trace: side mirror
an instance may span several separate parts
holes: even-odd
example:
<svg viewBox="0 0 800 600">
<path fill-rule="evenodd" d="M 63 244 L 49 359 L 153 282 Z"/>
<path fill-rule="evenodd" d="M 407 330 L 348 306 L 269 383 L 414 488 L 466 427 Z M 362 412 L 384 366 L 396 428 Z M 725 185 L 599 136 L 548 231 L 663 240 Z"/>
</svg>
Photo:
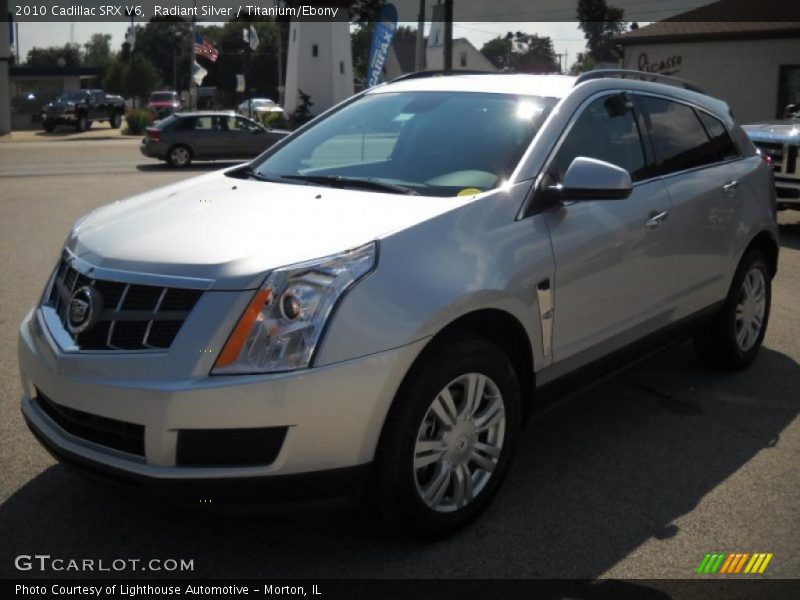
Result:
<svg viewBox="0 0 800 600">
<path fill-rule="evenodd" d="M 629 197 L 632 191 L 632 183 L 630 175 L 626 170 L 610 163 L 592 158 L 579 156 L 575 158 L 568 168 L 563 183 L 555 186 L 548 187 L 546 192 L 549 197 L 563 201 L 612 200 L 621 200 Z"/>
</svg>

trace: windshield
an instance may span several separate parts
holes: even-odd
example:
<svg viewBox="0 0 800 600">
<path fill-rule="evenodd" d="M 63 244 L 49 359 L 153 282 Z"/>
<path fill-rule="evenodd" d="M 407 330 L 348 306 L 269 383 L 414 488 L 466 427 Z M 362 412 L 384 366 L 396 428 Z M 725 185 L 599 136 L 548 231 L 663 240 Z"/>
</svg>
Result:
<svg viewBox="0 0 800 600">
<path fill-rule="evenodd" d="M 365 180 L 399 186 L 423 195 L 452 196 L 464 191 L 484 191 L 495 187 L 512 172 L 556 101 L 552 98 L 486 93 L 458 92 L 386 92 L 366 95 L 313 126 L 260 162 L 254 164 L 254 171 L 263 178 L 276 179 L 287 177 L 320 183 L 324 180 Z"/>
<path fill-rule="evenodd" d="M 161 93 L 152 93 L 150 97 L 150 102 L 159 101 L 171 101 L 175 99 L 175 94 L 168 92 L 163 92 Z"/>
<path fill-rule="evenodd" d="M 81 91 L 74 91 L 72 92 L 66 92 L 58 96 L 57 100 L 64 102 L 73 102 L 83 100 L 87 92 Z"/>
</svg>

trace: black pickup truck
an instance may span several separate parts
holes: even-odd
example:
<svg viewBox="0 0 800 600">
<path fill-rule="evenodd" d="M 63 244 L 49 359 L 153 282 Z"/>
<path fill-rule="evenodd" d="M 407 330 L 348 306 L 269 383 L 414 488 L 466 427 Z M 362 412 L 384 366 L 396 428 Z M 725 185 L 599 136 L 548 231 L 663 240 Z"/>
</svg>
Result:
<svg viewBox="0 0 800 600">
<path fill-rule="evenodd" d="M 46 131 L 51 132 L 60 124 L 66 124 L 74 126 L 77 131 L 85 131 L 95 122 L 108 121 L 112 128 L 120 128 L 122 117 L 125 112 L 125 103 L 123 98 L 116 95 L 107 94 L 102 90 L 94 89 L 92 90 L 81 90 L 65 92 L 44 106 L 42 117 L 43 126 Z"/>
</svg>

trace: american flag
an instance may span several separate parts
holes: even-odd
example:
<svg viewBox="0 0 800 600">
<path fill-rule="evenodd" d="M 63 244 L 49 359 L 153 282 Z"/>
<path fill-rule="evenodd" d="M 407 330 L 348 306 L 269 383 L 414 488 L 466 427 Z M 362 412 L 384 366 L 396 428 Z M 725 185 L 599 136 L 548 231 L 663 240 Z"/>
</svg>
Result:
<svg viewBox="0 0 800 600">
<path fill-rule="evenodd" d="M 219 53 L 215 47 L 205 38 L 195 31 L 194 36 L 194 51 L 195 57 L 205 58 L 212 62 L 216 62 Z"/>
</svg>

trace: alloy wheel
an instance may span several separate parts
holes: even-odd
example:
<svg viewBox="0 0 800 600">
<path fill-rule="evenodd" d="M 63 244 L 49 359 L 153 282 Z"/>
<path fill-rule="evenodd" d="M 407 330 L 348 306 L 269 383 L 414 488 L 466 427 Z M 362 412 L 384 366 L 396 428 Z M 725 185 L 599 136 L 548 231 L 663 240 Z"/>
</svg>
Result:
<svg viewBox="0 0 800 600">
<path fill-rule="evenodd" d="M 473 372 L 459 376 L 444 387 L 432 401 L 419 428 L 414 450 L 413 469 L 417 492 L 421 500 L 434 511 L 446 513 L 461 509 L 471 503 L 486 486 L 492 477 L 501 455 L 505 436 L 506 420 L 504 401 L 497 384 L 485 375 Z"/>
<path fill-rule="evenodd" d="M 753 267 L 747 273 L 742 283 L 736 308 L 735 321 L 735 334 L 737 343 L 741 352 L 747 352 L 755 345 L 762 331 L 766 307 L 766 280 L 761 269 Z"/>
<path fill-rule="evenodd" d="M 184 147 L 179 146 L 173 149 L 170 154 L 172 163 L 176 166 L 184 166 L 188 164 L 190 160 L 190 155 L 188 150 Z"/>
</svg>

